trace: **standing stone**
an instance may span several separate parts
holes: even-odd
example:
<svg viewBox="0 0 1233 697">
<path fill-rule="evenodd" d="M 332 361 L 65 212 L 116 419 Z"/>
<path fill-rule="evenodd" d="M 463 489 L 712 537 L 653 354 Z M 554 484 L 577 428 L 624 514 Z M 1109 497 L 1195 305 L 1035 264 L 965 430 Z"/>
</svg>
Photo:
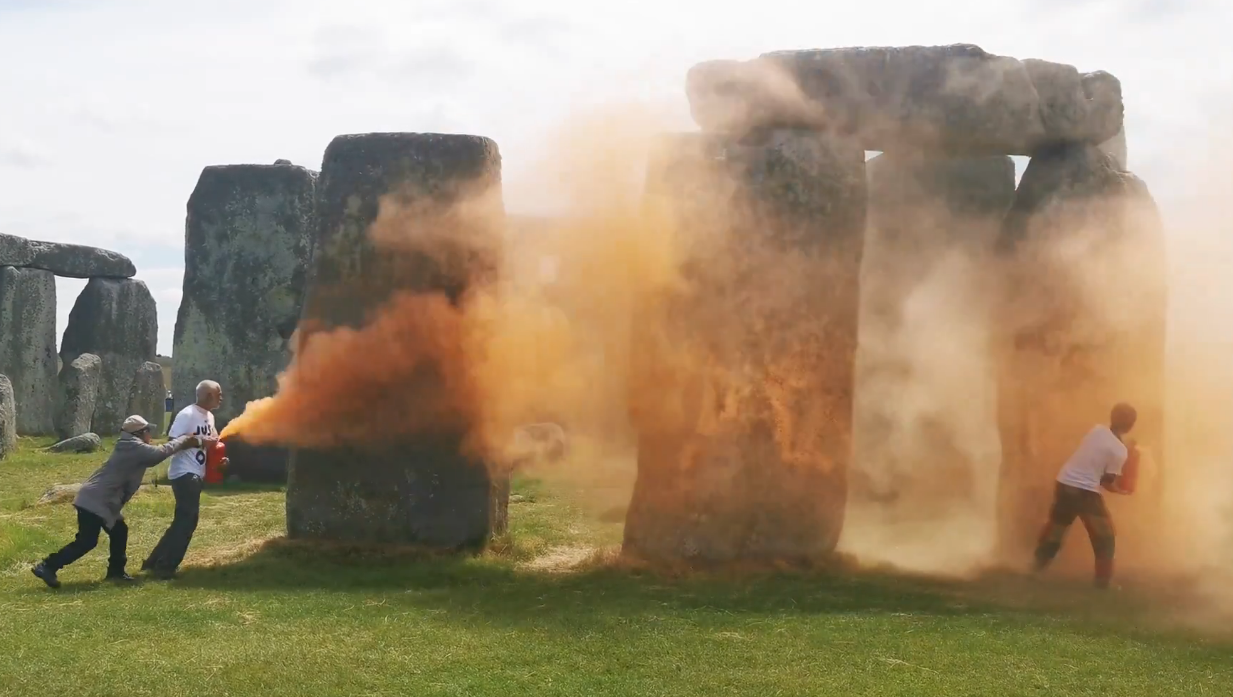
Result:
<svg viewBox="0 0 1233 697">
<path fill-rule="evenodd" d="M 144 363 L 137 369 L 133 381 L 126 411 L 128 415 L 140 415 L 148 421 L 151 427 L 151 434 L 157 436 L 162 432 L 165 412 L 165 399 L 166 389 L 161 365 L 153 360 Z"/>
<path fill-rule="evenodd" d="M 3 266 L 0 270 L 0 371 L 9 376 L 18 408 L 17 430 L 24 435 L 47 435 L 54 431 L 54 403 L 57 365 L 56 352 L 56 301 L 55 280 L 51 271 Z"/>
<path fill-rule="evenodd" d="M 1132 436 L 1159 467 L 1163 453 L 1165 336 L 1167 309 L 1167 274 L 1162 222 L 1145 184 L 1096 146 L 1068 145 L 1041 151 L 1031 159 L 1002 228 L 1000 243 L 1007 283 L 999 316 L 1001 320 L 999 423 L 1003 451 L 1001 541 L 1004 554 L 1019 563 L 1028 558 L 1049 507 L 1056 473 L 1089 429 L 1107 421 L 1113 404 L 1128 400 L 1140 415 Z M 1118 562 L 1133 562 L 1155 538 L 1152 525 L 1159 525 L 1159 487 L 1110 501 L 1119 531 Z M 1062 552 L 1090 571 L 1090 551 L 1071 543 Z"/>
<path fill-rule="evenodd" d="M 319 181 L 318 227 L 313 266 L 297 350 L 303 350 L 311 335 L 338 327 L 359 327 L 371 319 L 372 312 L 395 293 L 440 293 L 456 304 L 467 288 L 480 281 L 469 266 L 463 269 L 441 262 L 442 258 L 469 258 L 492 271 L 498 261 L 487 257 L 504 224 L 500 192 L 500 157 L 496 143 L 486 138 L 462 135 L 383 133 L 337 137 L 327 148 Z M 476 425 L 459 421 L 433 432 L 377 438 L 330 448 L 293 449 L 289 463 L 287 498 L 288 537 L 415 544 L 444 549 L 472 548 L 484 545 L 495 528 L 493 499 L 503 489 L 484 463 L 461 454 L 464 437 Z M 417 249 L 378 245 L 369 232 L 371 226 L 378 237 L 384 219 L 402 242 L 415 242 L 417 232 L 436 234 L 432 258 Z M 433 387 L 443 366 L 427 365 L 423 373 L 425 409 L 432 409 Z M 475 216 L 450 217 L 452 205 L 466 197 Z M 372 395 L 371 409 L 380 410 L 381 395 Z M 447 252 L 457 243 L 459 255 Z"/>
<path fill-rule="evenodd" d="M 97 248 L 74 244 L 37 241 L 0 233 L 0 266 L 26 267 L 45 270 L 59 276 L 83 279 L 97 277 L 130 278 L 136 274 L 132 261 L 118 253 Z"/>
<path fill-rule="evenodd" d="M 93 414 L 96 406 L 101 376 L 102 362 L 97 355 L 86 353 L 66 364 L 59 374 L 58 394 L 56 406 L 56 433 L 62 439 L 67 439 L 90 432 Z"/>
<path fill-rule="evenodd" d="M 1120 81 L 1106 72 L 1080 73 L 1070 65 L 992 55 L 971 44 L 941 46 L 861 47 L 770 52 L 750 61 L 712 61 L 696 65 L 687 75 L 686 90 L 694 120 L 706 131 L 736 135 L 784 127 L 806 128 L 844 133 L 866 150 L 920 152 L 966 157 L 1000 154 L 1030 155 L 1040 148 L 1058 142 L 1101 143 L 1113 137 L 1123 125 L 1123 106 Z"/>
<path fill-rule="evenodd" d="M 832 552 L 842 531 L 851 443 L 854 356 L 857 338 L 858 283 L 866 205 L 864 154 L 856 145 L 822 135 L 783 130 L 755 143 L 699 134 L 667 138 L 648 176 L 648 211 L 670 215 L 676 234 L 673 245 L 681 250 L 684 288 L 665 288 L 645 300 L 636 319 L 631 413 L 638 436 L 638 472 L 625 526 L 624 553 L 649 560 L 811 560 Z"/>
<path fill-rule="evenodd" d="M 103 436 L 117 434 L 123 421 L 136 371 L 144 362 L 155 360 L 157 338 L 157 315 L 156 304 L 145 283 L 139 280 L 94 278 L 89 281 L 78 298 L 71 312 L 61 345 L 61 358 L 67 365 L 84 353 L 96 354 L 102 361 L 95 409 L 92 419 L 92 431 Z"/>
<path fill-rule="evenodd" d="M 996 375 L 989 358 L 991 280 L 986 271 L 1001 222 L 1015 195 L 1015 168 L 1010 156 L 964 159 L 912 158 L 882 154 L 868 161 L 869 215 L 862 269 L 852 503 L 867 501 L 884 524 L 904 524 L 910 519 L 938 521 L 979 511 L 991 515 L 997 488 Z M 906 547 L 913 541 L 899 537 Z"/>
<path fill-rule="evenodd" d="M 16 449 L 17 441 L 17 431 L 16 427 L 17 411 L 12 384 L 7 376 L 0 374 L 0 460 Z"/>
<path fill-rule="evenodd" d="M 278 376 L 290 358 L 290 342 L 300 316 L 314 233 L 314 202 L 315 172 L 288 164 L 211 166 L 204 169 L 187 204 L 184 289 L 175 327 L 174 351 L 176 377 L 172 396 L 177 409 L 195 402 L 195 386 L 204 379 L 216 380 L 223 386 L 226 398 L 214 415 L 220 431 L 251 402 L 275 394 Z M 286 479 L 286 450 L 228 442 L 229 473 L 248 481 L 281 481 Z"/>
</svg>

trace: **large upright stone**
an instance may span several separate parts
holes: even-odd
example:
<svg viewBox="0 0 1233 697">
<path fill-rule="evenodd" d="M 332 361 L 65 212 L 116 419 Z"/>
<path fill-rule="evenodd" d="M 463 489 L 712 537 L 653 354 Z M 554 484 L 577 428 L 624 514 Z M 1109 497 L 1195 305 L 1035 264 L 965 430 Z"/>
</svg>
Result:
<svg viewBox="0 0 1233 697">
<path fill-rule="evenodd" d="M 102 360 L 94 354 L 85 353 L 66 363 L 59 374 L 55 424 L 57 435 L 62 439 L 67 439 L 90 432 L 100 384 Z"/>
<path fill-rule="evenodd" d="M 649 172 L 647 205 L 652 215 L 670 215 L 682 257 L 683 283 L 649 297 L 638 311 L 631 410 L 638 435 L 638 477 L 624 527 L 624 552 L 650 560 L 810 560 L 832 552 L 842 531 L 851 443 L 854 356 L 857 338 L 858 282 L 866 204 L 864 154 L 855 144 L 821 135 L 784 129 L 755 144 L 702 134 L 668 137 Z"/>
<path fill-rule="evenodd" d="M 116 278 L 132 278 L 136 272 L 134 265 L 127 257 L 116 252 L 82 245 L 37 241 L 11 235 L 0 233 L 0 266 L 11 266 L 35 268 L 49 271 L 58 276 L 77 278 L 107 277 Z"/>
<path fill-rule="evenodd" d="M 9 376 L 18 408 L 16 428 L 24 435 L 47 435 L 54 430 L 54 403 L 57 368 L 56 349 L 56 296 L 54 275 L 48 271 L 0 266 L 0 372 Z"/>
<path fill-rule="evenodd" d="M 867 150 L 941 153 L 969 157 L 1000 154 L 1030 155 L 1042 147 L 1061 142 L 1101 143 L 1113 137 L 1122 126 L 1123 112 L 1120 81 L 1105 72 L 1080 74 L 1073 66 L 1036 60 L 1021 61 L 988 53 L 974 45 L 875 47 L 771 52 L 751 61 L 710 61 L 689 70 L 686 87 L 694 119 L 704 130 L 738 135 L 773 128 L 798 127 L 837 132 L 852 138 Z"/>
<path fill-rule="evenodd" d="M 161 365 L 153 361 L 148 361 L 140 365 L 135 374 L 131 388 L 126 411 L 128 415 L 140 415 L 149 422 L 153 436 L 162 433 L 165 413 L 165 400 L 166 388 Z"/>
<path fill-rule="evenodd" d="M 443 293 L 454 303 L 477 279 L 471 271 L 440 263 L 443 255 L 494 270 L 496 261 L 474 247 L 494 244 L 504 224 L 500 194 L 500 157 L 496 143 L 486 138 L 462 135 L 382 133 L 337 137 L 326 150 L 318 188 L 318 235 L 297 350 L 304 350 L 316 332 L 364 325 L 378 308 L 397 293 Z M 289 466 L 287 494 L 288 537 L 415 544 L 450 550 L 484 545 L 493 530 L 497 491 L 486 464 L 462 455 L 463 437 L 475 424 L 457 422 L 434 432 L 406 435 L 393 432 L 331 448 L 292 450 Z M 426 365 L 420 375 L 426 383 L 404 385 L 403 390 L 425 389 L 431 396 L 439 365 Z M 398 238 L 380 246 L 368 232 L 380 216 L 393 228 L 385 230 Z M 413 247 L 430 239 L 436 245 L 433 257 Z M 454 204 L 468 203 L 468 215 L 453 218 Z M 379 409 L 380 394 L 369 395 L 368 409 Z M 426 336 L 409 341 L 441 340 Z M 457 243 L 459 255 L 447 251 Z"/>
<path fill-rule="evenodd" d="M 1001 321 L 999 425 L 1003 450 L 1001 542 L 1005 555 L 1020 562 L 1028 556 L 1048 508 L 1056 473 L 1090 428 L 1107 421 L 1113 404 L 1127 400 L 1137 408 L 1140 417 L 1132 435 L 1158 467 L 1163 457 L 1165 343 L 1167 307 L 1167 274 L 1162 222 L 1145 184 L 1096 146 L 1070 145 L 1044 150 L 1031 159 L 1002 228 L 1000 242 L 1007 282 L 999 317 Z M 1130 497 L 1109 497 L 1120 532 L 1118 558 L 1133 563 L 1158 536 L 1160 489 L 1149 487 Z M 1090 568 L 1090 557 L 1082 558 L 1082 545 L 1068 545 L 1077 562 Z"/>
<path fill-rule="evenodd" d="M 143 281 L 131 279 L 110 279 L 94 278 L 89 281 L 79 296 L 71 312 L 61 345 L 61 357 L 66 366 L 84 353 L 96 354 L 102 361 L 95 410 L 92 419 L 92 431 L 103 436 L 117 434 L 123 421 L 136 371 L 144 362 L 155 360 L 157 338 L 157 313 L 155 301 Z"/>
<path fill-rule="evenodd" d="M 16 423 L 17 413 L 12 384 L 7 376 L 0 374 L 0 460 L 15 450 L 17 443 L 17 434 Z"/>
<path fill-rule="evenodd" d="M 219 381 L 227 397 L 214 415 L 220 430 L 244 410 L 248 402 L 275 394 L 278 374 L 285 368 L 290 356 L 290 342 L 300 316 L 313 239 L 315 171 L 290 165 L 237 165 L 205 167 L 187 205 L 184 290 L 176 322 L 174 350 L 175 365 L 174 402 L 177 408 L 193 403 L 196 384 L 205 379 Z M 256 448 L 229 443 L 230 473 L 247 480 L 284 480 L 286 476 L 286 449 Z"/>
</svg>

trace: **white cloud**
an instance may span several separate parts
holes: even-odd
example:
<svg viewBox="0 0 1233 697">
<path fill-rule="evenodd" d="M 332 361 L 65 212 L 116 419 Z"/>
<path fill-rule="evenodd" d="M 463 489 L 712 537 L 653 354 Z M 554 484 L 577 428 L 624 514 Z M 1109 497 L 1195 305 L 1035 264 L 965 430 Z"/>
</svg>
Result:
<svg viewBox="0 0 1233 697">
<path fill-rule="evenodd" d="M 478 132 L 496 139 L 503 150 L 508 208 L 522 210 L 544 195 L 518 183 L 539 152 L 541 136 L 567 117 L 573 104 L 602 99 L 665 98 L 684 129 L 690 127 L 681 84 L 691 63 L 715 57 L 748 57 L 767 50 L 832 46 L 975 43 L 994 53 L 1068 61 L 1083 70 L 1106 69 L 1123 80 L 1131 165 L 1156 191 L 1167 212 L 1180 179 L 1177 153 L 1199 147 L 1217 106 L 1233 92 L 1233 50 L 1224 35 L 1233 22 L 1233 5 L 1222 0 L 942 1 L 873 0 L 835 5 L 788 0 L 724 3 L 699 0 L 629 0 L 619 3 L 582 3 L 557 0 L 349 0 L 228 0 L 191 4 L 140 0 L 0 2 L 0 85 L 0 133 L 14 139 L 0 144 L 0 231 L 112 247 L 133 257 L 143 278 L 181 267 L 185 203 L 204 165 L 287 159 L 316 168 L 330 139 L 337 134 L 384 130 Z M 170 352 L 175 280 L 159 281 L 160 351 Z"/>
</svg>

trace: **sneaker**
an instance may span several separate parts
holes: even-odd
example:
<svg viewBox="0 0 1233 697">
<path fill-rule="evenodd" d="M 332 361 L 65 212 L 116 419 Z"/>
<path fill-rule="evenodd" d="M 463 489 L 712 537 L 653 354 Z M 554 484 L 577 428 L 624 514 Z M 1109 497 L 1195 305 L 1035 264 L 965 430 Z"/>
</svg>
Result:
<svg viewBox="0 0 1233 697">
<path fill-rule="evenodd" d="M 59 588 L 61 584 L 58 579 L 55 571 L 47 568 L 45 563 L 41 562 L 32 568 L 33 575 L 42 580 L 47 585 L 52 588 Z"/>
<path fill-rule="evenodd" d="M 136 581 L 136 578 L 124 572 L 119 572 L 117 573 L 108 573 L 104 580 L 110 582 L 117 582 L 124 583 Z"/>
</svg>

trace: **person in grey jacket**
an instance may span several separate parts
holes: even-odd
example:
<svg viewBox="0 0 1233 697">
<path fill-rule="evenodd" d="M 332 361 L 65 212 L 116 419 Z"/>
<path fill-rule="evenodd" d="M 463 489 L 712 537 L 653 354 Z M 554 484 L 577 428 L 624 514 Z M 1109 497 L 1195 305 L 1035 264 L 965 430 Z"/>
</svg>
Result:
<svg viewBox="0 0 1233 697">
<path fill-rule="evenodd" d="M 81 558 L 97 546 L 100 530 L 109 533 L 110 555 L 106 580 L 130 581 L 134 579 L 125 572 L 128 529 L 121 510 L 138 490 L 146 470 L 157 465 L 175 453 L 185 449 L 202 446 L 201 437 L 185 435 L 158 446 L 152 445 L 149 423 L 140 416 L 130 416 L 124 422 L 121 434 L 110 457 L 81 487 L 74 501 L 78 520 L 78 530 L 74 540 L 33 567 L 32 573 L 52 588 L 59 588 L 58 571 Z"/>
</svg>

